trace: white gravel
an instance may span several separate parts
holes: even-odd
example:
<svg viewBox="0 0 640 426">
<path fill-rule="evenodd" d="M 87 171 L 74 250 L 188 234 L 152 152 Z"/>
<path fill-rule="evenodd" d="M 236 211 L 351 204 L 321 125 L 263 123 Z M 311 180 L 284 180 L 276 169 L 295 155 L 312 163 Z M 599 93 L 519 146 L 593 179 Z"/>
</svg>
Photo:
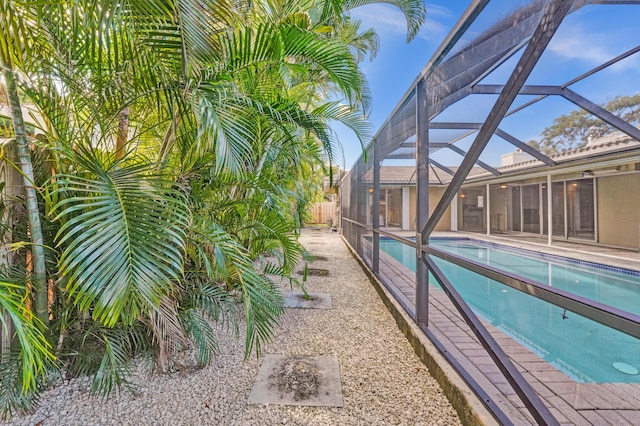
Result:
<svg viewBox="0 0 640 426">
<path fill-rule="evenodd" d="M 351 256 L 338 234 L 325 230 L 304 230 L 301 241 L 315 255 L 326 256 L 328 261 L 315 261 L 311 266 L 330 270 L 328 277 L 309 276 L 308 291 L 330 293 L 333 300 L 333 310 L 287 309 L 273 341 L 264 348 L 263 353 L 302 355 L 335 355 L 339 358 L 344 402 L 343 408 L 266 405 L 260 406 L 249 404 L 248 398 L 263 358 L 243 361 L 244 341 L 225 334 L 220 336 L 220 353 L 212 366 L 193 372 L 159 376 L 141 367 L 133 380 L 141 387 L 135 395 L 125 391 L 107 400 L 90 396 L 85 386 L 76 380 L 46 392 L 42 395 L 41 404 L 31 415 L 16 416 L 7 424 L 30 425 L 134 425 L 147 424 L 170 425 L 276 425 L 459 425 L 460 421 L 439 386 L 416 356 L 360 267 Z"/>
</svg>

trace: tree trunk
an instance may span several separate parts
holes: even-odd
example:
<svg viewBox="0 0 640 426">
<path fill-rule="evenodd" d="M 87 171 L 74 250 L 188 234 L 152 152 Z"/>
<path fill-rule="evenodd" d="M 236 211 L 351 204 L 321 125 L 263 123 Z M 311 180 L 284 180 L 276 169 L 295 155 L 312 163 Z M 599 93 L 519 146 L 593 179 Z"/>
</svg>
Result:
<svg viewBox="0 0 640 426">
<path fill-rule="evenodd" d="M 125 106 L 119 113 L 118 122 L 118 132 L 116 140 L 116 151 L 115 153 L 116 159 L 121 159 L 124 155 L 126 151 L 126 146 L 128 138 L 129 116 L 129 106 Z"/>
<path fill-rule="evenodd" d="M 10 64 L 6 64 L 4 59 L 0 54 L 0 64 L 4 70 L 7 92 L 15 138 L 15 146 L 23 176 L 23 184 L 25 189 L 26 203 L 29 221 L 29 228 L 32 242 L 31 247 L 33 272 L 31 277 L 32 287 L 35 293 L 35 311 L 37 316 L 45 325 L 49 325 L 48 298 L 45 261 L 42 231 L 39 212 L 29 145 L 27 138 L 15 77 Z"/>
<path fill-rule="evenodd" d="M 177 129 L 181 121 L 181 116 L 175 117 L 175 114 L 168 128 L 164 138 L 160 150 L 159 158 L 158 162 L 159 166 L 163 166 L 166 162 L 168 156 L 176 140 Z"/>
</svg>

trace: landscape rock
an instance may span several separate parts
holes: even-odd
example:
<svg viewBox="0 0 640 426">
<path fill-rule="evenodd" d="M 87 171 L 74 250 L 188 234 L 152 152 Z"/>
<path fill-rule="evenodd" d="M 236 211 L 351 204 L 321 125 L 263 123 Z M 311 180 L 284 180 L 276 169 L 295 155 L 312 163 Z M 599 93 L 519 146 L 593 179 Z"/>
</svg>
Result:
<svg viewBox="0 0 640 426">
<path fill-rule="evenodd" d="M 103 399 L 89 395 L 86 381 L 75 380 L 43 392 L 39 406 L 30 414 L 16 416 L 0 425 L 91 425 L 106 424 L 129 425 L 149 424 L 158 425 L 355 425 L 461 425 L 459 419 L 437 383 L 417 357 L 361 268 L 351 256 L 338 233 L 304 229 L 300 240 L 313 254 L 323 259 L 320 266 L 329 271 L 329 276 L 308 276 L 306 291 L 329 293 L 333 299 L 333 310 L 286 309 L 273 340 L 262 349 L 263 354 L 276 353 L 291 355 L 334 355 L 339 359 L 344 404 L 342 408 L 251 404 L 248 399 L 262 360 L 253 356 L 245 362 L 243 334 L 239 338 L 219 328 L 219 354 L 210 366 L 199 370 L 161 375 L 153 372 L 144 364 L 139 365 L 131 380 L 139 386 L 137 395 L 122 389 L 118 398 Z M 283 294 L 292 289 L 283 285 Z"/>
</svg>

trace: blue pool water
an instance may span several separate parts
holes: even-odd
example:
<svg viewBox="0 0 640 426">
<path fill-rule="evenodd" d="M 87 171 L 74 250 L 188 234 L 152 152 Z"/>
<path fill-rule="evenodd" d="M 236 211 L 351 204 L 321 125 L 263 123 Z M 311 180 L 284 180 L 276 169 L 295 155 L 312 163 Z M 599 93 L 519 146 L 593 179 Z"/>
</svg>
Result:
<svg viewBox="0 0 640 426">
<path fill-rule="evenodd" d="M 571 312 L 564 313 L 563 309 L 440 259 L 434 257 L 435 261 L 458 291 L 477 314 L 522 344 L 578 382 L 615 383 L 640 383 L 640 374 L 626 374 L 613 366 L 629 365 L 640 371 L 640 340 Z M 548 258 L 543 255 L 468 239 L 432 239 L 429 244 L 435 248 L 531 279 L 636 314 L 640 314 L 640 273 L 610 270 L 594 265 L 575 264 L 557 257 Z M 389 254 L 409 268 L 415 271 L 415 249 L 394 240 L 380 238 L 380 249 Z"/>
</svg>

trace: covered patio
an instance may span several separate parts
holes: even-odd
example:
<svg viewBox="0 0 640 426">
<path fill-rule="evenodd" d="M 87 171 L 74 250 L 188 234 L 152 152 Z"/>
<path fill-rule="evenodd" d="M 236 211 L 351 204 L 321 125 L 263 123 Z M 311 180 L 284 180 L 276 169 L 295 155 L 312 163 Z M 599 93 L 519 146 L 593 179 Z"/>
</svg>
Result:
<svg viewBox="0 0 640 426">
<path fill-rule="evenodd" d="M 473 1 L 367 147 L 367 155 L 359 159 L 341 183 L 342 227 L 345 240 L 400 307 L 399 312 L 420 329 L 449 360 L 501 424 L 515 424 L 633 424 L 639 406 L 637 385 L 577 383 L 475 314 L 434 260 L 443 258 L 459 267 L 470 267 L 466 260 L 431 247 L 428 240 L 439 231 L 464 231 L 475 238 L 493 238 L 512 245 L 532 244 L 536 250 L 558 250 L 571 257 L 605 255 L 600 260 L 638 270 L 640 175 L 638 152 L 640 132 L 634 119 L 613 109 L 606 101 L 636 94 L 638 86 L 623 86 L 616 73 L 637 59 L 640 41 L 628 35 L 640 15 L 640 1 Z M 579 300 L 569 294 L 557 299 L 544 284 L 488 267 L 473 271 L 631 336 L 640 338 L 640 315 Z M 615 20 L 606 33 L 616 42 L 594 67 L 578 60 L 578 54 L 559 55 L 560 47 L 571 42 L 572 31 L 598 32 L 605 16 Z M 582 113 L 595 123 L 578 145 L 545 145 L 559 119 Z M 416 273 L 410 271 L 380 250 L 380 238 L 395 240 L 416 249 Z M 412 178 L 389 195 L 391 168 L 413 168 Z M 392 198 L 401 200 L 402 208 L 390 215 Z M 437 291 L 428 283 L 431 275 L 444 291 Z M 594 40 L 590 49 L 598 49 L 603 40 Z M 499 155 L 514 157 L 500 164 Z"/>
</svg>

